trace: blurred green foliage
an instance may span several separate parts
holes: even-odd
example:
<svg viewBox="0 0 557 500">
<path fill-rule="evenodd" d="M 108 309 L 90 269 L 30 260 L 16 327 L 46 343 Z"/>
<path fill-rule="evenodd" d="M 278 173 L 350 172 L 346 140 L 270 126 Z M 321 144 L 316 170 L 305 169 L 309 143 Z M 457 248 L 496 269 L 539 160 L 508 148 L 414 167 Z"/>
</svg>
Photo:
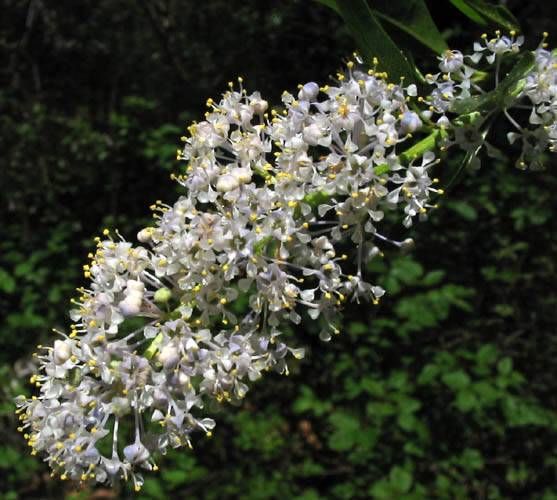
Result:
<svg viewBox="0 0 557 500">
<path fill-rule="evenodd" d="M 354 304 L 347 309 L 343 331 L 329 345 L 320 342 L 312 322 L 292 333 L 310 350 L 288 377 L 270 376 L 255 385 L 241 408 L 220 406 L 213 438 L 199 441 L 194 451 L 170 452 L 146 482 L 141 498 L 342 499 L 557 498 L 557 294 L 557 242 L 555 162 L 544 172 L 519 172 L 501 155 L 476 171 L 468 171 L 426 222 L 415 227 L 416 250 L 407 256 L 390 250 L 368 270 L 389 291 L 381 305 L 372 309 Z M 15 431 L 12 397 L 32 391 L 27 382 L 35 343 L 48 342 L 50 327 L 64 327 L 72 290 L 83 284 L 80 269 L 95 236 L 103 226 L 117 227 L 129 238 L 147 221 L 148 205 L 158 198 L 171 201 L 177 192 L 168 178 L 183 125 L 201 115 L 205 98 L 225 88 L 228 80 L 241 73 L 250 86 L 277 100 L 281 90 L 304 80 L 325 80 L 353 48 L 338 18 L 322 6 L 301 0 L 256 2 L 123 1 L 46 2 L 9 0 L 5 2 L 0 28 L 2 55 L 0 98 L 0 184 L 1 188 L 0 270 L 0 499 L 132 497 L 130 491 L 103 487 L 91 490 L 51 480 L 41 460 L 28 456 L 24 440 Z M 555 5 L 508 3 L 529 36 L 555 25 Z M 479 33 L 456 10 L 430 9 L 450 42 L 469 45 Z M 437 175 L 447 183 L 460 158 L 447 158 Z"/>
</svg>

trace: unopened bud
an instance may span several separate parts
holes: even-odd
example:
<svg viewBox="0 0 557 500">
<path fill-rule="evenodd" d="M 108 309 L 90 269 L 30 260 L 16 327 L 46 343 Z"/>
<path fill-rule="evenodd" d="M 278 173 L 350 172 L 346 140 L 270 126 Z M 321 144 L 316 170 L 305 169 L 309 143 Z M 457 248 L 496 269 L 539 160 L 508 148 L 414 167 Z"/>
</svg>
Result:
<svg viewBox="0 0 557 500">
<path fill-rule="evenodd" d="M 178 349 L 175 345 L 171 344 L 167 344 L 161 351 L 158 357 L 158 359 L 165 369 L 169 369 L 174 367 L 178 362 L 180 358 L 180 354 Z"/>
<path fill-rule="evenodd" d="M 403 115 L 400 124 L 401 124 L 401 128 L 404 133 L 412 133 L 419 129 L 422 125 L 422 121 L 416 113 L 411 111 L 406 111 Z"/>
<path fill-rule="evenodd" d="M 216 186 L 217 191 L 222 192 L 228 192 L 233 190 L 239 187 L 240 183 L 238 179 L 234 175 L 226 174 L 219 177 L 217 181 Z"/>
<path fill-rule="evenodd" d="M 168 302 L 171 299 L 172 295 L 172 291 L 167 288 L 161 288 L 156 291 L 154 295 L 154 301 L 157 303 L 164 303 Z"/>
<path fill-rule="evenodd" d="M 61 340 L 56 340 L 54 343 L 53 357 L 54 363 L 60 365 L 65 363 L 71 356 L 71 349 L 70 345 L 66 342 Z"/>
<path fill-rule="evenodd" d="M 400 247 L 403 252 L 409 252 L 414 249 L 415 244 L 414 240 L 411 238 L 407 238 L 401 242 Z"/>
<path fill-rule="evenodd" d="M 308 82 L 301 88 L 298 94 L 298 99 L 303 100 L 314 100 L 317 96 L 319 92 L 319 85 L 314 82 Z"/>
<path fill-rule="evenodd" d="M 145 243 L 151 241 L 152 233 L 152 228 L 145 228 L 138 232 L 137 237 L 138 241 L 142 242 L 140 243 Z"/>
<path fill-rule="evenodd" d="M 260 99 L 256 99 L 251 102 L 252 107 L 255 113 L 260 114 L 262 114 L 266 112 L 268 108 L 268 103 L 266 100 Z"/>
</svg>

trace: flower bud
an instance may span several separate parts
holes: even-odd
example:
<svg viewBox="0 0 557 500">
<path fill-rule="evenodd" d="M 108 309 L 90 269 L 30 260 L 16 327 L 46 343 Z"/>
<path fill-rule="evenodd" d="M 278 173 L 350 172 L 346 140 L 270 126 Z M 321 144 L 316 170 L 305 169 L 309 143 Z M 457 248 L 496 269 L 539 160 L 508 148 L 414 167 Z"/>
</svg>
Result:
<svg viewBox="0 0 557 500">
<path fill-rule="evenodd" d="M 252 108 L 254 112 L 258 114 L 262 114 L 266 112 L 268 108 L 268 103 L 266 100 L 260 99 L 254 99 L 251 103 Z"/>
<path fill-rule="evenodd" d="M 303 137 L 306 142 L 310 145 L 314 146 L 318 145 L 319 141 L 323 136 L 322 132 L 320 128 L 317 124 L 313 123 L 303 129 Z"/>
<path fill-rule="evenodd" d="M 123 451 L 124 455 L 128 462 L 133 463 L 141 463 L 147 461 L 150 455 L 149 451 L 145 447 L 141 442 L 137 441 L 137 442 L 131 445 L 126 446 Z"/>
<path fill-rule="evenodd" d="M 230 175 L 234 176 L 240 184 L 244 184 L 250 182 L 252 177 L 252 172 L 250 168 L 246 167 L 241 167 L 243 168 L 235 168 L 231 170 Z"/>
<path fill-rule="evenodd" d="M 158 359 L 161 363 L 165 369 L 170 369 L 174 367 L 178 362 L 180 358 L 180 353 L 177 347 L 173 344 L 167 344 L 161 351 L 158 357 Z"/>
<path fill-rule="evenodd" d="M 403 252 L 408 252 L 410 251 L 414 248 L 415 244 L 414 240 L 411 238 L 407 238 L 401 242 L 400 247 Z"/>
<path fill-rule="evenodd" d="M 119 309 L 124 316 L 133 316 L 137 315 L 141 311 L 142 297 L 138 297 L 132 295 L 127 297 L 118 304 Z"/>
<path fill-rule="evenodd" d="M 64 364 L 71 356 L 71 349 L 70 345 L 66 342 L 61 340 L 57 340 L 54 342 L 53 357 L 54 363 L 58 365 Z"/>
<path fill-rule="evenodd" d="M 406 111 L 403 115 L 400 123 L 401 127 L 403 133 L 412 133 L 419 129 L 422 125 L 422 122 L 419 117 L 415 112 L 410 111 Z"/>
<path fill-rule="evenodd" d="M 151 241 L 153 231 L 152 228 L 145 228 L 138 232 L 137 237 L 138 241 L 142 243 L 146 243 L 150 241 Z"/>
<path fill-rule="evenodd" d="M 139 295 L 143 296 L 143 294 L 145 290 L 145 286 L 143 282 L 136 280 L 128 280 L 126 284 L 126 293 L 125 291 L 126 296 L 133 294 L 135 295 Z"/>
<path fill-rule="evenodd" d="M 216 186 L 217 191 L 222 192 L 228 192 L 233 190 L 239 187 L 240 183 L 234 175 L 226 174 L 219 177 L 217 181 Z"/>
<path fill-rule="evenodd" d="M 314 82 L 308 82 L 301 88 L 298 94 L 298 98 L 301 100 L 314 100 L 317 96 L 319 92 L 319 85 Z"/>
<path fill-rule="evenodd" d="M 168 302 L 171 298 L 172 296 L 172 292 L 167 288 L 161 288 L 156 291 L 154 295 L 154 301 L 157 303 L 164 303 Z"/>
</svg>

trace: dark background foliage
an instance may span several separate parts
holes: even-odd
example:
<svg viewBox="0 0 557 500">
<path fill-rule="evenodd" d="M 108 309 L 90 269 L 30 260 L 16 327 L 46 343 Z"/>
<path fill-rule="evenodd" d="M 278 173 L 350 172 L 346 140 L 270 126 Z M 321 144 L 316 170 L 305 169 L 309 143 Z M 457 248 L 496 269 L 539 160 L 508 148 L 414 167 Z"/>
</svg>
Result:
<svg viewBox="0 0 557 500">
<path fill-rule="evenodd" d="M 480 171 L 469 171 L 426 222 L 413 229 L 417 249 L 410 256 L 388 251 L 369 271 L 389 292 L 380 307 L 348 307 L 344 331 L 328 345 L 319 342 L 310 324 L 294 333 L 310 352 L 288 378 L 271 376 L 255 385 L 242 407 L 216 409 L 218 426 L 212 440 L 200 441 L 194 451 L 174 451 L 162 460 L 161 471 L 146 480 L 143 498 L 298 498 L 302 499 L 557 498 L 557 294 L 557 243 L 555 159 L 544 172 L 520 172 L 504 156 L 486 161 Z M 242 74 L 250 90 L 258 89 L 276 103 L 282 90 L 308 80 L 325 82 L 355 48 L 339 18 L 325 7 L 305 0 L 276 1 L 98 0 L 3 0 L 0 21 L 0 498 L 110 498 L 131 496 L 127 489 L 87 489 L 50 479 L 48 471 L 38 458 L 28 456 L 23 438 L 15 432 L 12 398 L 20 392 L 30 394 L 31 353 L 36 343 L 51 342 L 50 327 L 67 325 L 67 306 L 75 288 L 83 284 L 81 266 L 102 226 L 117 227 L 130 239 L 148 219 L 148 205 L 158 198 L 171 202 L 179 193 L 168 174 L 178 168 L 173 157 L 186 124 L 202 116 L 205 100 L 226 88 L 226 82 Z M 451 46 L 468 48 L 481 31 L 446 2 L 430 2 L 432 15 Z M 517 2 L 507 2 L 534 46 L 542 31 L 556 31 L 557 8 L 549 2 Z M 425 70 L 433 55 L 417 45 L 412 53 Z M 446 182 L 445 170 L 459 159 L 450 157 L 437 173 Z M 403 234 L 394 220 L 391 235 Z"/>
</svg>

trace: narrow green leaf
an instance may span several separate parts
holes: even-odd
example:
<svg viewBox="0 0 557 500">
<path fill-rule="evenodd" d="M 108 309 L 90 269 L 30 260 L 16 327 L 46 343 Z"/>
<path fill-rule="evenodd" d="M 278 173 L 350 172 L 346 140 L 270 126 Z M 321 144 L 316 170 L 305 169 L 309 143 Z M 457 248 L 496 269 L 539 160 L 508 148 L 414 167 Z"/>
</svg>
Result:
<svg viewBox="0 0 557 500">
<path fill-rule="evenodd" d="M 339 14 L 340 14 L 340 12 L 336 0 L 316 0 L 317 2 L 322 4 L 330 8 Z"/>
<path fill-rule="evenodd" d="M 416 82 L 415 71 L 397 46 L 385 31 L 369 7 L 365 0 L 345 0 L 336 3 L 338 11 L 344 19 L 350 32 L 357 43 L 360 52 L 366 63 L 370 63 L 375 56 L 379 62 L 378 68 L 388 73 L 390 81 L 396 82 L 404 76 L 407 84 Z M 330 5 L 330 1 L 326 0 L 325 4 Z"/>
<path fill-rule="evenodd" d="M 520 25 L 518 21 L 510 11 L 505 6 L 492 4 L 483 0 L 465 0 L 469 5 L 486 18 L 490 22 L 508 30 L 520 30 Z"/>
<path fill-rule="evenodd" d="M 473 8 L 469 6 L 465 0 L 450 0 L 451 3 L 467 17 L 478 24 L 484 26 L 488 24 L 488 21 L 478 12 Z"/>
<path fill-rule="evenodd" d="M 373 13 L 382 20 L 389 23 L 408 34 L 435 52 L 441 53 L 448 48 L 446 43 L 434 22 L 426 5 L 423 0 L 408 0 L 404 2 L 395 2 L 388 0 L 372 0 Z"/>
<path fill-rule="evenodd" d="M 450 0 L 453 5 L 469 18 L 475 22 L 484 26 L 490 24 L 495 25 L 508 30 L 520 30 L 520 24 L 511 12 L 507 8 L 502 5 L 495 5 L 483 0 Z"/>
</svg>

